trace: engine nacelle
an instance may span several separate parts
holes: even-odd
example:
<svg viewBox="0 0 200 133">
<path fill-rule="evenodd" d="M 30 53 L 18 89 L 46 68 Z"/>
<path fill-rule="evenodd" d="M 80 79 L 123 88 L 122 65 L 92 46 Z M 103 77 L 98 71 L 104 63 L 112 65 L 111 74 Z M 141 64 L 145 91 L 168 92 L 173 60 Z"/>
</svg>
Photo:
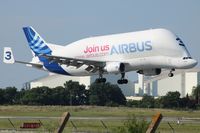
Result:
<svg viewBox="0 0 200 133">
<path fill-rule="evenodd" d="M 150 69 L 138 70 L 137 73 L 142 74 L 146 76 L 150 76 L 159 75 L 161 73 L 161 69 L 160 68 L 156 68 L 154 69 Z"/>
<path fill-rule="evenodd" d="M 125 67 L 123 63 L 117 62 L 107 62 L 105 68 L 104 66 L 104 70 L 108 72 L 109 73 L 117 73 L 124 72 L 125 71 Z"/>
</svg>

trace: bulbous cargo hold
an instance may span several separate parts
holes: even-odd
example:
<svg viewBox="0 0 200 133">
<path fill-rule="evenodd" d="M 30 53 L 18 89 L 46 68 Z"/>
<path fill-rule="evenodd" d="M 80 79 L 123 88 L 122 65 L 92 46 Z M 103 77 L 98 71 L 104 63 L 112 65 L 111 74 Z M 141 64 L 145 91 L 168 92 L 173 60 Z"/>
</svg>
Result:
<svg viewBox="0 0 200 133">
<path fill-rule="evenodd" d="M 159 75 L 162 71 L 162 69 L 169 69 L 169 76 L 172 78 L 174 69 L 186 69 L 194 67 L 198 62 L 192 58 L 190 54 L 182 40 L 176 35 L 170 31 L 166 29 L 153 29 L 141 31 L 109 35 L 86 38 L 72 43 L 65 46 L 61 46 L 53 44 L 47 43 L 32 27 L 28 26 L 23 28 L 29 46 L 33 53 L 33 59 L 31 62 L 27 62 L 14 60 L 14 57 L 11 48 L 4 48 L 4 62 L 7 63 L 14 63 L 14 62 L 26 64 L 35 68 L 59 74 L 74 76 L 81 76 L 100 75 L 96 82 L 106 82 L 106 78 L 103 78 L 103 74 L 115 73 L 116 74 L 120 73 L 121 77 L 118 81 L 119 84 L 124 84 L 129 82 L 125 77 L 125 73 L 131 71 L 136 71 L 141 74 L 148 76 Z"/>
</svg>

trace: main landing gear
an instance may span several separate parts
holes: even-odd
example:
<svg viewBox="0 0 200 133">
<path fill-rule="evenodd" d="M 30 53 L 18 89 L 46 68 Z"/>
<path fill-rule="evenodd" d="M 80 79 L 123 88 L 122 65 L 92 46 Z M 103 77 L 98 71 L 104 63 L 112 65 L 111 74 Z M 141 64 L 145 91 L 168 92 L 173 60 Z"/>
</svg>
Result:
<svg viewBox="0 0 200 133">
<path fill-rule="evenodd" d="M 128 80 L 124 78 L 125 76 L 125 66 L 122 62 L 120 65 L 121 79 L 120 79 L 116 82 L 119 84 L 127 84 L 128 82 Z"/>
<path fill-rule="evenodd" d="M 128 80 L 124 78 L 125 76 L 125 72 L 122 72 L 121 75 L 122 76 L 121 79 L 120 79 L 116 82 L 119 84 L 127 84 L 128 82 Z"/>
<path fill-rule="evenodd" d="M 127 78 L 126 80 L 125 77 L 125 65 L 122 63 L 121 62 L 119 69 L 119 70 L 121 74 L 121 79 L 120 79 L 116 82 L 119 84 L 127 84 L 128 82 Z M 105 83 L 106 82 L 106 78 L 103 78 L 103 74 L 104 70 L 103 68 L 99 68 L 99 78 L 97 78 L 95 82 L 98 83 Z"/>
<path fill-rule="evenodd" d="M 175 71 L 175 69 L 171 69 L 169 74 L 168 75 L 169 77 L 173 77 L 174 76 L 173 71 Z"/>
<path fill-rule="evenodd" d="M 98 83 L 105 83 L 106 82 L 106 78 L 103 78 L 103 69 L 99 69 L 99 78 L 97 78 L 95 82 Z"/>
</svg>

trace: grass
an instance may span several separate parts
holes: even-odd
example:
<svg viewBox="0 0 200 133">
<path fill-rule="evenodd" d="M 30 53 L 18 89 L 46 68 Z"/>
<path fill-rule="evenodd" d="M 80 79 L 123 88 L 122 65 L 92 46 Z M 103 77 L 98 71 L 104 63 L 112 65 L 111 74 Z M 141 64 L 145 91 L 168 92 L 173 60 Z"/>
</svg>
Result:
<svg viewBox="0 0 200 133">
<path fill-rule="evenodd" d="M 154 109 L 138 108 L 118 107 L 107 107 L 87 106 L 71 106 L 73 107 L 67 106 L 19 106 L 13 105 L 15 106 L 0 106 L 0 116 L 56 116 L 61 116 L 63 112 L 70 112 L 71 116 L 82 116 L 82 117 L 86 116 L 95 117 L 99 116 L 104 117 L 108 116 L 119 117 L 123 117 L 128 115 L 126 114 L 134 114 L 137 116 L 151 116 L 155 114 L 156 112 L 160 112 L 164 115 L 162 116 L 173 117 L 192 117 L 197 118 L 195 117 L 200 117 L 200 111 L 188 111 L 180 110 L 160 109 Z"/>
<path fill-rule="evenodd" d="M 140 116 L 145 117 L 145 116 L 152 117 L 157 112 L 161 112 L 163 116 L 168 117 L 187 117 L 200 118 L 200 111 L 190 111 L 163 109 L 144 109 L 138 108 L 116 107 L 107 107 L 85 106 L 71 106 L 73 107 L 67 106 L 19 106 L 16 105 L 12 106 L 0 106 L 0 116 L 51 116 L 60 117 L 63 113 L 64 112 L 70 112 L 71 116 L 78 116 L 85 117 L 83 116 L 94 117 L 108 117 L 106 116 L 113 117 L 125 117 L 129 114 L 135 114 L 136 117 Z M 91 131 L 106 132 L 106 130 L 103 126 L 100 120 L 75 120 L 71 121 L 76 125 L 78 131 Z M 200 127 L 198 123 L 190 124 L 192 123 L 185 123 L 181 125 L 177 125 L 176 122 L 169 123 L 174 127 L 176 133 L 177 132 L 184 133 L 188 132 L 193 133 L 197 133 L 200 131 Z M 40 120 L 43 124 L 42 128 L 41 128 L 36 131 L 41 132 L 38 130 L 44 130 L 53 131 L 58 127 L 59 123 L 58 124 L 58 119 L 51 119 L 50 121 L 44 120 Z M 109 131 L 113 131 L 113 129 L 123 125 L 123 120 L 104 120 L 105 125 L 107 126 Z M 161 122 L 160 126 L 158 128 L 157 132 L 167 133 L 172 131 L 169 126 L 166 122 Z M 6 119 L 0 119 L 0 129 L 11 128 L 13 128 L 12 127 L 8 120 Z M 20 125 L 24 122 L 30 121 L 28 120 L 21 120 L 11 119 L 11 120 L 16 128 L 19 129 Z M 76 129 L 73 127 L 71 122 L 69 121 L 65 129 L 65 132 L 70 132 Z M 32 121 L 35 122 L 39 122 L 36 120 L 31 120 Z"/>
<path fill-rule="evenodd" d="M 194 123 L 190 124 L 192 123 L 187 123 L 179 125 L 174 122 L 175 123 L 170 123 L 171 125 L 174 129 L 175 133 L 198 133 L 200 132 L 200 128 L 199 123 Z M 173 131 L 172 130 L 167 123 L 163 122 L 165 123 L 162 122 L 159 126 L 157 130 L 157 132 L 165 133 L 169 133 Z"/>
</svg>

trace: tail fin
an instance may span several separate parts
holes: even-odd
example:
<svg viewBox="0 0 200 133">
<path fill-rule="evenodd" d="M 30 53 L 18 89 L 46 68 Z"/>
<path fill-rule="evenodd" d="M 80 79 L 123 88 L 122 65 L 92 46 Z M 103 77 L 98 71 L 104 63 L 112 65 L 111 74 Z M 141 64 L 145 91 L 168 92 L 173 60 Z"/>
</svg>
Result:
<svg viewBox="0 0 200 133">
<path fill-rule="evenodd" d="M 10 47 L 4 47 L 4 57 L 3 62 L 9 64 L 13 64 L 15 62 L 12 50 Z"/>
<path fill-rule="evenodd" d="M 40 54 L 46 54 L 51 55 L 52 51 L 51 50 L 48 46 L 47 44 L 42 38 L 33 28 L 29 26 L 30 27 L 23 27 L 23 30 L 26 37 L 29 45 L 31 49 L 35 54 L 37 57 Z"/>
</svg>

